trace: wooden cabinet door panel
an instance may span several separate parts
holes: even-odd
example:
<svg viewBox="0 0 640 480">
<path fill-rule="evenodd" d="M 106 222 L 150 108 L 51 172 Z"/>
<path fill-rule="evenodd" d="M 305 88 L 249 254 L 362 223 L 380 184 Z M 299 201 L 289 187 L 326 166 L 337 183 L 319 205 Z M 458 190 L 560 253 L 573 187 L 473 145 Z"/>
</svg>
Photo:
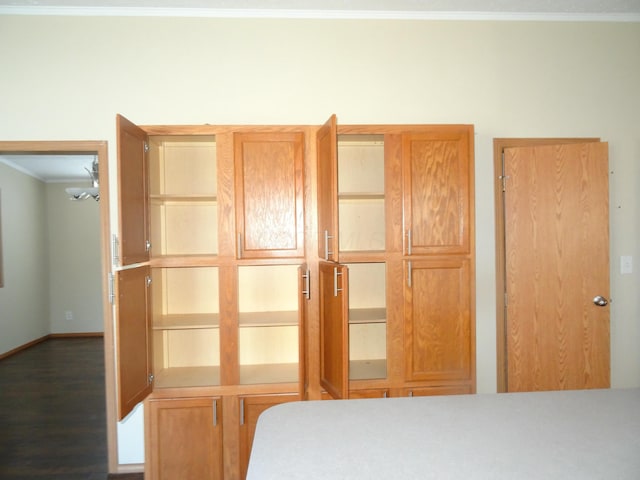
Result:
<svg viewBox="0 0 640 480">
<path fill-rule="evenodd" d="M 153 480 L 223 480 L 222 443 L 222 406 L 219 398 L 205 398 L 158 400 L 148 402 L 149 411 L 148 466 L 150 471 L 146 473 Z"/>
<path fill-rule="evenodd" d="M 334 114 L 319 130 L 316 137 L 318 189 L 318 257 L 327 261 L 338 261 L 338 250 L 339 242 L 338 233 L 337 150 L 337 124 L 336 117 Z"/>
<path fill-rule="evenodd" d="M 266 410 L 272 406 L 288 402 L 300 400 L 299 394 L 285 394 L 279 395 L 245 396 L 240 398 L 240 406 L 241 410 L 240 415 L 240 460 L 241 480 L 246 478 L 252 445 L 259 416 Z"/>
<path fill-rule="evenodd" d="M 275 133 L 238 133 L 234 136 L 236 214 L 236 227 L 238 238 L 238 258 L 263 258 L 304 257 L 304 178 L 303 174 L 304 154 L 304 134 L 300 132 Z"/>
<path fill-rule="evenodd" d="M 150 336 L 150 294 L 147 280 L 150 274 L 149 266 L 117 271 L 115 278 L 116 310 L 116 332 L 117 352 L 118 416 L 121 420 L 132 411 L 135 406 L 151 393 L 152 387 L 150 380 L 152 352 Z"/>
<path fill-rule="evenodd" d="M 469 254 L 471 247 L 471 226 L 473 189 L 472 158 L 473 132 L 472 128 L 463 127 L 457 128 L 452 127 L 451 131 L 443 130 L 421 133 L 411 133 L 403 135 L 402 151 L 403 161 L 403 206 L 405 222 L 405 254 L 411 255 L 452 253 L 457 254 Z"/>
<path fill-rule="evenodd" d="M 405 347 L 406 381 L 419 381 L 468 380 L 472 378 L 472 368 L 474 345 L 474 333 L 471 309 L 471 271 L 469 259 L 442 258 L 405 262 Z"/>
<path fill-rule="evenodd" d="M 348 350 L 349 342 L 348 331 L 348 269 L 342 265 L 320 261 L 319 269 L 320 311 L 320 384 L 333 398 L 348 398 L 349 355 Z"/>
<path fill-rule="evenodd" d="M 149 243 L 150 236 L 148 198 L 148 164 L 145 150 L 148 144 L 148 137 L 144 131 L 122 116 L 117 115 L 116 122 L 118 157 L 118 170 L 119 216 L 120 222 L 119 226 L 120 258 L 121 265 L 129 265 L 149 261 Z"/>
</svg>

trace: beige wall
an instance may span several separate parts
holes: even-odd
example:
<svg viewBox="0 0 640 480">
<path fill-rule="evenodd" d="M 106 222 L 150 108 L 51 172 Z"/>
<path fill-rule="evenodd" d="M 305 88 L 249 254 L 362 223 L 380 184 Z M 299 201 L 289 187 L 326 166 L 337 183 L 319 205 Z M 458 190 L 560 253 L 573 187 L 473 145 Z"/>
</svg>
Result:
<svg viewBox="0 0 640 480">
<path fill-rule="evenodd" d="M 71 201 L 63 189 L 73 184 L 65 183 L 50 183 L 46 185 L 49 262 L 49 289 L 50 293 L 49 316 L 51 333 L 69 333 L 100 332 L 104 331 L 103 311 L 101 294 L 102 278 L 99 203 L 93 200 Z M 71 312 L 71 319 L 67 318 L 66 312 Z M 87 181 L 77 186 L 88 186 Z"/>
<path fill-rule="evenodd" d="M 0 189 L 2 196 L 2 220 L 5 288 L 0 288 L 0 353 L 4 353 L 50 333 L 69 333 L 100 332 L 104 330 L 101 292 L 100 227 L 98 204 L 93 201 L 71 202 L 63 190 L 71 184 L 54 183 L 47 184 L 0 162 Z M 72 319 L 66 319 L 66 311 L 72 312 Z"/>
<path fill-rule="evenodd" d="M 2 235 L 4 278 L 4 287 L 0 289 L 0 353 L 4 353 L 50 333 L 49 328 L 49 305 L 48 274 L 49 270 L 47 240 L 45 192 L 43 183 L 16 170 L 0 162 L 0 193 L 2 197 Z"/>
<path fill-rule="evenodd" d="M 114 18 L 17 16 L 0 18 L 0 57 L 4 63 L 0 79 L 0 131 L 4 140 L 88 139 L 109 141 L 111 188 L 115 188 L 115 115 L 120 112 L 138 124 L 321 123 L 334 112 L 341 123 L 474 123 L 476 130 L 477 338 L 478 392 L 495 392 L 495 284 L 492 141 L 493 137 L 522 137 L 597 136 L 610 143 L 611 196 L 612 384 L 617 387 L 640 385 L 640 311 L 637 274 L 620 276 L 619 255 L 634 255 L 636 273 L 640 267 L 640 197 L 640 23 L 495 22 L 380 20 L 283 20 L 191 18 Z M 118 231 L 114 211 L 111 229 Z"/>
</svg>

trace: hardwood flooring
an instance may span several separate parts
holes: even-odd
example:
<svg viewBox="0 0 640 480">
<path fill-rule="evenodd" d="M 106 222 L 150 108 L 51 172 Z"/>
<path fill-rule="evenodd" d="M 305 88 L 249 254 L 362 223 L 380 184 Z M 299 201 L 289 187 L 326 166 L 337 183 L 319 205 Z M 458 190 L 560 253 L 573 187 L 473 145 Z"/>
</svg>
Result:
<svg viewBox="0 0 640 480">
<path fill-rule="evenodd" d="M 103 339 L 98 337 L 49 339 L 0 361 L 0 479 L 5 480 L 99 480 L 114 478 L 143 479 L 143 474 L 108 477 Z"/>
</svg>

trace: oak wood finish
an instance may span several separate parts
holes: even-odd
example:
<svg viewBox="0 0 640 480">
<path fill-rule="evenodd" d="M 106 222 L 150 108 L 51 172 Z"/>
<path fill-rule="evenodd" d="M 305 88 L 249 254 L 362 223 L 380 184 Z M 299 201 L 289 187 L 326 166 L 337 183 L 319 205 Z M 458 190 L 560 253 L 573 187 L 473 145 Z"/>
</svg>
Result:
<svg viewBox="0 0 640 480">
<path fill-rule="evenodd" d="M 338 261 L 339 257 L 338 247 L 339 243 L 338 218 L 337 165 L 337 121 L 334 114 L 316 133 L 317 155 L 317 182 L 318 188 L 317 192 L 318 220 L 317 226 L 318 236 L 318 258 L 328 261 Z"/>
<path fill-rule="evenodd" d="M 405 299 L 406 377 L 407 381 L 426 380 L 436 381 L 459 380 L 471 385 L 472 375 L 473 330 L 469 292 L 471 288 L 470 263 L 467 258 L 427 258 L 418 260 L 410 260 L 405 263 L 406 268 Z"/>
<path fill-rule="evenodd" d="M 494 160 L 494 197 L 495 219 L 496 257 L 496 304 L 497 392 L 507 392 L 507 381 L 506 331 L 505 324 L 506 320 L 505 309 L 505 234 L 503 188 L 503 157 L 505 148 L 544 145 L 553 145 L 575 143 L 584 143 L 599 142 L 600 138 L 495 138 L 493 142 Z"/>
<path fill-rule="evenodd" d="M 460 127 L 439 131 L 403 135 L 404 216 L 405 220 L 405 232 L 408 236 L 405 254 L 469 254 L 471 242 L 470 221 L 472 199 L 471 195 L 470 166 L 472 141 L 469 128 Z"/>
<path fill-rule="evenodd" d="M 509 298 L 506 309 L 507 387 L 509 391 L 609 388 L 609 308 L 594 305 L 593 299 L 597 294 L 609 299 L 608 184 L 607 143 L 586 143 L 528 147 L 506 148 L 504 160 L 505 190 L 504 199 L 506 292 Z"/>
<path fill-rule="evenodd" d="M 145 151 L 145 143 L 149 143 L 146 132 L 119 114 L 116 118 L 116 126 L 118 150 L 118 189 L 120 197 L 119 207 L 120 261 L 122 265 L 129 265 L 149 261 L 149 254 L 147 243 L 150 239 L 149 231 L 148 184 L 148 166 Z"/>
<path fill-rule="evenodd" d="M 117 379 L 119 396 L 118 411 L 118 419 L 121 420 L 132 411 L 134 407 L 148 396 L 152 390 L 150 378 L 152 371 L 152 348 L 150 336 L 150 300 L 149 289 L 147 280 L 150 274 L 149 266 L 131 269 L 122 270 L 116 273 L 115 291 L 117 300 L 116 305 L 118 369 Z"/>
<path fill-rule="evenodd" d="M 349 360 L 348 347 L 349 343 L 348 314 L 348 268 L 342 265 L 322 261 L 319 266 L 320 306 L 320 344 L 321 348 L 320 373 L 320 385 L 336 398 L 348 398 L 349 394 L 348 382 Z"/>
<path fill-rule="evenodd" d="M 147 401 L 146 426 L 149 431 L 148 437 L 150 444 L 147 448 L 147 475 L 151 478 L 162 480 L 187 479 L 195 480 L 204 479 L 219 480 L 223 479 L 222 445 L 222 403 L 220 398 L 188 398 Z"/>
<path fill-rule="evenodd" d="M 234 137 L 236 212 L 236 233 L 239 237 L 238 244 L 237 258 L 304 257 L 304 238 L 303 167 L 304 137 L 302 133 L 236 133 Z"/>
</svg>

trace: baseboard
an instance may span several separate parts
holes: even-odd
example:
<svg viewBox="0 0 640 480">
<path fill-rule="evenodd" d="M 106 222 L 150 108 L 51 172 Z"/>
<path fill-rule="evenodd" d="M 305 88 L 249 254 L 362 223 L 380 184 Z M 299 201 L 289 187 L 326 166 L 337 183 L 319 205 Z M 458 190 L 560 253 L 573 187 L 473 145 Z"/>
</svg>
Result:
<svg viewBox="0 0 640 480">
<path fill-rule="evenodd" d="M 25 344 L 17 347 L 11 350 L 0 355 L 0 360 L 2 360 L 17 353 L 40 343 L 48 339 L 50 335 L 46 335 Z"/>
<path fill-rule="evenodd" d="M 34 346 L 40 343 L 49 339 L 56 338 L 72 338 L 95 337 L 102 337 L 104 336 L 103 332 L 83 332 L 81 333 L 63 333 L 49 334 L 24 344 L 4 353 L 0 354 L 0 361 L 15 354 Z"/>
<path fill-rule="evenodd" d="M 46 336 L 49 338 L 71 338 L 92 337 L 102 337 L 104 336 L 103 332 L 82 332 L 80 333 L 53 333 Z"/>
</svg>

